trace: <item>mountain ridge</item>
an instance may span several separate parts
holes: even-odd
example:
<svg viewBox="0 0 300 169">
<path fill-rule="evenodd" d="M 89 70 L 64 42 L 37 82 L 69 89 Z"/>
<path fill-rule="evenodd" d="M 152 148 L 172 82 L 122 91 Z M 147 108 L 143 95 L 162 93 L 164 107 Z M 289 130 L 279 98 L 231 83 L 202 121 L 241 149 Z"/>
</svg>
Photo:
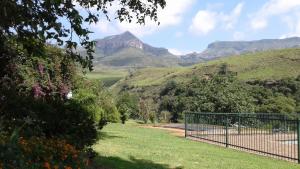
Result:
<svg viewBox="0 0 300 169">
<path fill-rule="evenodd" d="M 235 55 L 239 55 L 247 53 L 251 53 L 270 50 L 281 49 L 292 48 L 296 48 L 300 47 L 300 38 L 298 37 L 289 37 L 291 38 L 279 39 L 265 39 L 249 41 L 217 41 L 209 44 L 206 49 L 202 52 L 198 53 L 193 53 L 193 55 L 189 54 L 181 56 L 182 59 L 189 60 L 193 65 L 193 63 L 197 63 L 204 60 L 204 61 L 211 60 L 223 57 L 231 56 Z M 191 55 L 191 57 L 188 56 Z"/>
<path fill-rule="evenodd" d="M 94 64 L 97 66 L 120 67 L 122 68 L 127 67 L 143 68 L 144 67 L 162 67 L 185 66 L 192 65 L 198 63 L 225 57 L 244 54 L 270 50 L 292 48 L 296 48 L 300 47 L 300 37 L 294 37 L 282 39 L 267 39 L 248 41 L 217 41 L 209 44 L 205 50 L 199 53 L 195 52 L 184 55 L 177 56 L 169 52 L 168 49 L 161 47 L 154 47 L 146 43 L 145 43 L 129 31 L 126 31 L 121 34 L 109 36 L 99 39 L 95 39 L 96 43 Z"/>
<path fill-rule="evenodd" d="M 178 66 L 178 57 L 170 53 L 166 48 L 162 48 L 154 47 L 150 45 L 143 42 L 130 32 L 128 31 L 121 34 L 109 36 L 101 39 L 96 39 L 96 48 L 95 52 L 96 56 L 94 62 L 94 63 L 102 65 L 110 66 L 125 67 L 159 67 Z"/>
</svg>

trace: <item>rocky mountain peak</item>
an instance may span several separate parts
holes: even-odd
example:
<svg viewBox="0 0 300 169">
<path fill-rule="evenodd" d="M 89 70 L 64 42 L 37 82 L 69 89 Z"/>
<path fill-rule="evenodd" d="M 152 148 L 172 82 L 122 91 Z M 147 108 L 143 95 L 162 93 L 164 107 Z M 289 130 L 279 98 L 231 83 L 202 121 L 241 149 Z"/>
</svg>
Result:
<svg viewBox="0 0 300 169">
<path fill-rule="evenodd" d="M 118 35 L 109 36 L 105 38 L 97 40 L 96 41 L 96 47 L 101 50 L 104 54 L 110 54 L 119 50 L 130 47 L 141 49 L 143 49 L 144 44 L 143 43 L 143 42 L 130 32 L 128 31 Z"/>
<path fill-rule="evenodd" d="M 135 35 L 128 31 L 125 32 L 119 35 L 121 37 L 124 39 L 138 39 Z"/>
</svg>

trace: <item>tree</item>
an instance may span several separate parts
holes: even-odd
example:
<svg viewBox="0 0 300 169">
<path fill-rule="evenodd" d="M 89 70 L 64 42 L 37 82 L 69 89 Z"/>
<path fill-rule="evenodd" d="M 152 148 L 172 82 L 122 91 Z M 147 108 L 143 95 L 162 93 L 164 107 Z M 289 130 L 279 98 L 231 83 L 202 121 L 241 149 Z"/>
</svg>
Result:
<svg viewBox="0 0 300 169">
<path fill-rule="evenodd" d="M 139 113 L 141 117 L 141 119 L 145 122 L 143 123 L 148 123 L 149 117 L 149 111 L 147 103 L 145 100 L 146 99 L 140 98 L 139 103 Z"/>
<path fill-rule="evenodd" d="M 194 79 L 187 83 L 184 83 L 173 88 L 168 87 L 173 83 L 167 83 L 167 87 L 162 90 L 161 95 L 160 111 L 166 110 L 170 112 L 172 116 L 170 120 L 174 123 L 183 118 L 183 112 L 195 112 L 236 113 L 254 112 L 253 98 L 251 97 L 248 86 L 238 81 L 234 76 L 230 75 L 214 75 L 210 80 L 202 79 Z M 164 92 L 168 89 L 172 89 L 166 92 Z"/>
<path fill-rule="evenodd" d="M 266 100 L 266 102 L 260 107 L 259 111 L 263 113 L 279 113 L 288 117 L 295 117 L 296 115 L 296 104 L 294 99 L 286 97 L 282 95 L 279 95 Z"/>
<path fill-rule="evenodd" d="M 128 108 L 126 104 L 121 104 L 118 108 L 119 114 L 120 112 L 120 117 L 122 124 L 126 124 L 125 123 L 128 119 L 130 115 L 130 109 Z"/>
<path fill-rule="evenodd" d="M 47 40 L 54 40 L 60 45 L 66 45 L 71 58 L 81 62 L 84 67 L 92 68 L 92 57 L 94 42 L 89 39 L 90 30 L 84 26 L 87 22 L 89 24 L 98 22 L 101 15 L 105 15 L 108 20 L 112 18 L 119 20 L 120 22 L 125 21 L 130 22 L 134 21 L 141 24 L 144 24 L 147 17 L 157 22 L 157 11 L 159 7 L 163 8 L 166 4 L 165 0 L 147 0 L 146 2 L 142 0 L 124 0 L 120 1 L 114 0 L 107 0 L 103 1 L 95 0 L 17 0 L 5 0 L 0 2 L 0 16 L 1 20 L 0 25 L 0 46 L 13 38 L 30 55 L 36 56 L 43 52 Z M 78 44 L 75 39 L 76 36 L 79 40 L 79 44 L 85 48 L 87 52 L 87 56 L 83 57 L 74 52 Z M 118 7 L 114 15 L 110 16 L 109 10 L 115 7 Z M 67 21 L 69 25 L 63 25 L 61 22 L 62 18 Z M 1 48 L 0 53 L 1 60 L 5 58 Z M 84 14 L 79 12 L 84 10 Z"/>
<path fill-rule="evenodd" d="M 118 109 L 121 116 L 122 117 L 120 117 L 123 124 L 125 124 L 125 120 L 126 122 L 130 116 L 131 117 L 134 118 L 138 113 L 138 98 L 134 95 L 127 92 L 122 92 L 124 93 L 120 93 L 118 98 L 117 101 L 116 105 Z"/>
<path fill-rule="evenodd" d="M 135 22 L 144 24 L 147 17 L 157 22 L 157 9 L 165 6 L 165 0 L 128 0 L 124 1 L 110 0 L 101 1 L 96 0 L 5 0 L 0 2 L 0 108 L 0 118 L 5 130 L 9 133 L 15 128 L 22 125 L 27 118 L 31 120 L 31 125 L 27 125 L 26 132 L 20 134 L 24 136 L 43 136 L 47 138 L 58 137 L 66 139 L 81 148 L 92 144 L 97 138 L 97 129 L 102 127 L 108 122 L 118 117 L 117 110 L 110 96 L 88 82 L 83 87 L 76 84 L 83 79 L 76 78 L 78 61 L 82 67 L 92 69 L 92 57 L 94 42 L 89 39 L 91 31 L 83 25 L 99 22 L 99 18 L 104 15 L 109 19 L 113 18 L 120 21 Z M 86 49 L 86 56 L 82 56 L 75 50 L 79 44 Z M 65 46 L 65 51 L 47 43 L 50 41 L 60 46 Z M 66 96 L 70 91 L 74 91 L 74 99 L 68 100 Z M 110 15 L 108 11 L 116 7 L 115 4 L 119 5 L 114 15 Z M 68 24 L 62 25 L 61 20 L 65 20 Z"/>
</svg>

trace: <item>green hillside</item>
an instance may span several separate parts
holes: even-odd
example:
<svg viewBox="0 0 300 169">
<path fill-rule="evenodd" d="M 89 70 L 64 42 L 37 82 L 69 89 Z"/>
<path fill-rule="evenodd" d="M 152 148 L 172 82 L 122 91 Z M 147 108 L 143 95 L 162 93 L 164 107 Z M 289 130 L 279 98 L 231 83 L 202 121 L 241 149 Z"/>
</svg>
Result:
<svg viewBox="0 0 300 169">
<path fill-rule="evenodd" d="M 164 83 L 170 80 L 186 81 L 196 76 L 204 76 L 216 72 L 223 63 L 227 64 L 230 71 L 237 72 L 237 77 L 242 80 L 253 80 L 257 79 L 261 80 L 272 79 L 278 79 L 286 77 L 295 77 L 300 74 L 300 49 L 285 49 L 281 50 L 275 50 L 256 53 L 246 54 L 240 56 L 236 56 L 228 57 L 203 63 L 198 64 L 191 67 L 165 68 L 153 68 L 141 69 L 134 73 L 132 77 L 128 78 L 119 82 L 117 86 L 123 85 L 125 84 L 133 86 L 148 86 L 159 85 Z"/>
<path fill-rule="evenodd" d="M 145 53 L 143 50 L 135 48 L 126 48 L 109 56 L 101 58 L 98 58 L 97 61 L 102 64 L 107 66 L 124 67 L 150 67 L 148 66 L 155 67 L 177 66 L 177 61 L 171 56 L 163 56 L 155 57 L 148 53 Z"/>
</svg>

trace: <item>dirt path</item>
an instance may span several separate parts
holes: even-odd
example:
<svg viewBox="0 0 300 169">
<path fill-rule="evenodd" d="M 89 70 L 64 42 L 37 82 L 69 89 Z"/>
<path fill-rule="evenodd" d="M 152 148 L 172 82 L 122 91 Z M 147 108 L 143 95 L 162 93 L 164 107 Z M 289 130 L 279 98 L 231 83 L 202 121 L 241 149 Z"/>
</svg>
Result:
<svg viewBox="0 0 300 169">
<path fill-rule="evenodd" d="M 146 126 L 142 126 L 140 127 L 146 128 L 150 128 L 157 129 L 166 130 L 170 132 L 172 134 L 176 136 L 183 137 L 185 136 L 185 130 L 181 129 L 169 128 L 161 126 L 152 126 L 148 125 Z"/>
</svg>

